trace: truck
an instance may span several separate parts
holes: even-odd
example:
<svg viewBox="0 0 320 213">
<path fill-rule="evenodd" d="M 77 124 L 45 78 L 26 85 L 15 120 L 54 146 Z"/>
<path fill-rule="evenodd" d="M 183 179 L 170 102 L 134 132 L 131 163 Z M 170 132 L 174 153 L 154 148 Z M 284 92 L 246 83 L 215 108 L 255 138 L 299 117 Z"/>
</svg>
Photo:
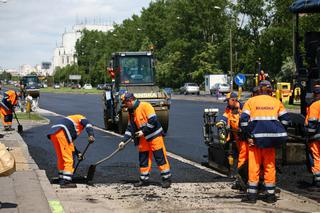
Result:
<svg viewBox="0 0 320 213">
<path fill-rule="evenodd" d="M 31 101 L 31 106 L 33 111 L 35 111 L 38 106 L 39 102 L 40 94 L 40 81 L 37 75 L 25 75 L 27 76 L 23 76 L 20 83 L 22 88 L 25 90 L 25 95 L 27 96 L 23 98 L 29 97 L 30 100 L 28 101 Z M 24 99 L 23 101 L 25 101 Z"/>
<path fill-rule="evenodd" d="M 108 70 L 112 78 L 112 83 L 108 84 L 103 95 L 103 109 L 105 129 L 114 131 L 123 134 L 126 129 L 128 121 L 128 109 L 121 103 L 121 95 L 127 92 L 133 93 L 139 100 L 148 102 L 153 106 L 164 131 L 167 132 L 169 124 L 170 97 L 166 92 L 160 89 L 158 85 L 156 85 L 155 61 L 152 52 L 117 52 L 112 54 L 112 58 L 109 64 Z"/>
<path fill-rule="evenodd" d="M 39 98 L 40 94 L 40 83 L 39 79 L 37 75 L 25 75 L 27 76 L 23 76 L 21 80 L 21 84 L 23 85 L 25 90 L 26 90 L 27 95 L 30 95 L 31 97 L 36 99 Z"/>
<path fill-rule="evenodd" d="M 210 92 L 214 87 L 215 85 L 219 83 L 222 84 L 226 84 L 228 83 L 228 79 L 226 74 L 207 74 L 209 75 L 205 75 L 205 90 L 206 92 Z"/>
</svg>

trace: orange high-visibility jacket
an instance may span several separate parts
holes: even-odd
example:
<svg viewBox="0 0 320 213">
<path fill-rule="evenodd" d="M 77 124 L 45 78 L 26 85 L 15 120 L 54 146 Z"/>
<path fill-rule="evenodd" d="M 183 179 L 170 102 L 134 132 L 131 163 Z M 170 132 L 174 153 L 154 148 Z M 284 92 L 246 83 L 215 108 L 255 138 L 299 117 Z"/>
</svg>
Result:
<svg viewBox="0 0 320 213">
<path fill-rule="evenodd" d="M 129 115 L 128 124 L 128 126 L 124 136 L 124 140 L 128 140 L 131 136 L 135 134 L 135 132 L 141 130 L 144 134 L 144 138 L 148 141 L 150 141 L 157 137 L 161 135 L 163 135 L 163 129 L 157 118 L 155 111 L 151 104 L 147 102 L 141 102 L 138 100 L 136 100 L 133 112 L 133 117 L 134 121 L 131 120 Z"/>
<path fill-rule="evenodd" d="M 222 123 L 223 121 L 227 127 L 228 128 L 238 131 L 239 129 L 239 122 L 242 109 L 242 104 L 239 102 L 237 102 L 236 109 L 232 109 L 228 106 L 227 106 L 223 115 L 221 119 Z M 235 132 L 233 132 L 234 139 L 238 139 L 237 133 Z M 237 112 L 238 113 L 234 113 L 233 110 L 236 110 Z M 230 138 L 229 136 L 228 138 Z M 228 142 L 228 139 L 227 140 Z"/>
<path fill-rule="evenodd" d="M 319 140 L 320 138 L 320 128 L 319 124 L 320 120 L 320 100 L 316 100 L 308 107 L 307 108 L 307 112 L 305 120 L 305 124 L 307 129 L 307 131 L 310 137 L 310 140 Z"/>
<path fill-rule="evenodd" d="M 9 90 L 5 92 L 2 100 L 1 105 L 7 110 L 12 110 L 14 106 L 16 106 L 18 103 L 18 97 L 17 93 L 13 90 Z"/>
<path fill-rule="evenodd" d="M 75 115 L 71 115 L 66 117 L 62 119 L 56 124 L 52 126 L 47 135 L 50 140 L 50 135 L 52 135 L 59 131 L 61 129 L 63 129 L 67 138 L 69 143 L 73 142 L 77 137 L 79 135 L 80 135 L 84 128 L 85 128 L 89 136 L 94 136 L 92 124 L 82 115 L 79 114 Z"/>
<path fill-rule="evenodd" d="M 251 98 L 245 103 L 242 112 L 240 119 L 240 127 L 244 135 L 248 138 L 253 138 L 258 148 L 266 148 L 280 146 L 283 141 L 284 143 L 287 139 L 287 134 L 285 126 L 289 124 L 289 116 L 282 102 L 271 96 L 262 94 Z"/>
</svg>

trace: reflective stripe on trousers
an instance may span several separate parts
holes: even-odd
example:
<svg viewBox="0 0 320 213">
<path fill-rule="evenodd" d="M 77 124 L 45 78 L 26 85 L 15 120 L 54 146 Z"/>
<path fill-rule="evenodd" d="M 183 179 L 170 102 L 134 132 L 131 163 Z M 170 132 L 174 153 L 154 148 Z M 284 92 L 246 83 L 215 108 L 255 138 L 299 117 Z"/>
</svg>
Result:
<svg viewBox="0 0 320 213">
<path fill-rule="evenodd" d="M 317 175 L 315 174 L 320 174 L 320 141 L 315 141 L 309 144 L 309 148 L 311 152 L 313 160 L 313 165 L 311 169 L 313 174 L 314 174 L 315 177 Z"/>
<path fill-rule="evenodd" d="M 73 157 L 74 147 L 73 143 L 68 143 L 68 141 L 65 135 L 64 130 L 61 129 L 54 134 L 50 136 L 51 141 L 53 142 L 56 153 L 57 159 L 57 167 L 59 171 L 62 171 L 62 175 L 67 177 L 65 178 L 67 179 L 70 173 L 72 177 L 72 175 L 74 170 L 73 165 Z"/>
<path fill-rule="evenodd" d="M 270 193 L 274 189 L 276 181 L 276 177 L 275 158 L 275 148 L 258 148 L 254 146 L 253 147 L 249 147 L 249 153 L 248 157 L 249 165 L 249 174 L 248 172 L 249 180 L 249 184 L 251 183 L 258 184 L 261 170 L 261 165 L 263 165 L 264 171 L 263 169 L 263 174 L 265 185 L 269 187 Z M 273 186 L 273 189 L 272 188 L 271 186 Z"/>
<path fill-rule="evenodd" d="M 160 136 L 156 138 L 149 142 L 144 139 L 146 138 L 140 138 L 140 142 L 138 147 L 139 149 L 140 174 L 143 176 L 143 174 L 150 173 L 152 164 L 152 156 L 154 156 L 155 160 L 163 178 L 167 178 L 171 176 L 169 163 L 167 159 L 166 150 L 164 144 L 163 138 L 164 137 Z"/>
</svg>

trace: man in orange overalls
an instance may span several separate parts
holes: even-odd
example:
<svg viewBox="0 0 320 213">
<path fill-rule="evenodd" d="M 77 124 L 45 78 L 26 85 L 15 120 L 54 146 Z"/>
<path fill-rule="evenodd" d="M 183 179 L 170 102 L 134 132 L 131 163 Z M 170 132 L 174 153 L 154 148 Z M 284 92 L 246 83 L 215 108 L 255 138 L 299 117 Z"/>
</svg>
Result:
<svg viewBox="0 0 320 213">
<path fill-rule="evenodd" d="M 127 140 L 135 134 L 135 144 L 138 145 L 139 153 L 140 173 L 140 177 L 139 182 L 134 184 L 135 187 L 145 186 L 149 185 L 149 179 L 152 163 L 152 154 L 154 157 L 156 162 L 161 173 L 162 181 L 162 188 L 169 188 L 171 185 L 171 177 L 170 166 L 167 158 L 165 145 L 164 144 L 163 134 L 163 130 L 160 123 L 157 119 L 155 111 L 151 104 L 147 102 L 141 102 L 135 98 L 135 96 L 131 93 L 126 93 L 122 95 L 122 100 L 125 105 L 128 109 L 129 114 L 128 125 L 127 129 L 124 136 L 124 140 Z M 123 147 L 125 142 L 121 142 L 118 147 Z"/>
<path fill-rule="evenodd" d="M 263 166 L 264 181 L 266 192 L 265 202 L 272 203 L 276 202 L 275 191 L 276 177 L 275 154 L 275 148 L 281 146 L 281 144 L 287 140 L 287 133 L 285 128 L 289 121 L 289 117 L 283 104 L 278 100 L 272 96 L 272 88 L 270 82 L 265 80 L 260 82 L 259 86 L 260 88 L 260 94 L 251 98 L 244 105 L 240 119 L 240 126 L 244 135 L 247 139 L 249 146 L 249 153 L 248 157 L 249 165 L 249 174 L 248 172 L 249 179 L 248 184 L 247 197 L 242 200 L 244 202 L 255 203 L 257 198 L 259 178 L 261 171 L 261 164 Z"/>
<path fill-rule="evenodd" d="M 11 131 L 15 129 L 13 127 L 12 129 L 13 112 L 14 108 L 18 103 L 18 98 L 20 94 L 21 93 L 18 93 L 13 90 L 9 90 L 5 92 L 2 100 L 0 108 L 2 120 L 2 122 L 5 131 Z"/>
<path fill-rule="evenodd" d="M 319 127 L 320 113 L 320 89 L 319 85 L 315 85 L 313 89 L 313 92 L 314 98 L 312 102 L 307 109 L 307 113 L 305 121 L 305 123 L 309 137 L 309 143 L 307 144 L 310 153 L 308 157 L 309 157 L 310 165 L 311 167 L 311 171 L 313 175 L 313 184 L 316 188 L 320 188 L 320 133 Z"/>
<path fill-rule="evenodd" d="M 237 94 L 232 92 L 233 93 L 228 93 L 225 100 L 228 104 L 222 117 L 220 121 L 216 125 L 219 129 L 219 127 L 222 122 L 225 127 L 231 131 L 226 141 L 231 144 L 234 162 L 232 166 L 233 168 L 233 172 L 230 177 L 234 177 L 239 170 L 242 171 L 248 158 L 248 147 L 247 142 L 243 140 L 240 136 L 239 127 L 239 121 L 242 108 L 242 104 L 236 99 L 238 98 Z M 239 181 L 236 181 L 231 188 L 234 189 L 240 189 Z M 248 179 L 244 176 L 243 174 L 242 177 L 244 179 Z"/>
<path fill-rule="evenodd" d="M 56 153 L 57 159 L 57 166 L 59 174 L 59 183 L 61 188 L 77 188 L 76 184 L 72 183 L 72 178 L 74 170 L 74 166 L 73 153 L 75 152 L 75 148 L 73 143 L 75 139 L 79 136 L 84 129 L 86 129 L 88 136 L 88 142 L 93 144 L 94 140 L 94 134 L 92 124 L 82 115 L 78 114 L 76 115 L 71 115 L 66 117 L 62 119 L 56 124 L 52 126 L 47 135 L 54 145 Z"/>
</svg>

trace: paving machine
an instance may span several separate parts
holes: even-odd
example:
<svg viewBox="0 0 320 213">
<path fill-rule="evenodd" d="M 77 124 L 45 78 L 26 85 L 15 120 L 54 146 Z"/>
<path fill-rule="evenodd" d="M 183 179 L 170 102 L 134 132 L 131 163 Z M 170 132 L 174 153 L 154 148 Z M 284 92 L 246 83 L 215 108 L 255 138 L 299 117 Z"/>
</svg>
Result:
<svg viewBox="0 0 320 213">
<path fill-rule="evenodd" d="M 294 39 L 295 47 L 294 51 L 295 51 L 296 75 L 294 77 L 296 82 L 293 86 L 293 91 L 299 91 L 301 106 L 299 113 L 289 112 L 290 122 L 287 130 L 289 138 L 277 152 L 276 158 L 278 163 L 283 165 L 300 164 L 305 164 L 307 159 L 306 156 L 306 151 L 307 135 L 305 131 L 304 124 L 307 104 L 312 98 L 312 88 L 315 82 L 320 83 L 320 32 L 306 32 L 304 37 L 304 47 L 306 54 L 302 54 L 300 43 L 303 39 L 299 34 L 299 14 L 316 13 L 320 13 L 320 7 L 319 0 L 297 0 L 291 5 L 290 10 L 294 13 L 296 22 Z M 204 141 L 207 146 L 208 144 L 208 162 L 209 166 L 226 174 L 230 174 L 232 168 L 230 166 L 230 147 L 225 144 L 221 139 L 221 134 L 215 125 L 216 119 L 218 115 L 218 109 L 205 109 L 204 114 Z M 292 103 L 293 99 L 288 101 Z"/>
<path fill-rule="evenodd" d="M 226 175 L 230 175 L 231 169 L 228 158 L 229 156 L 229 149 L 228 145 L 225 140 L 227 134 L 226 130 L 222 128 L 218 129 L 216 126 L 218 114 L 219 110 L 215 108 L 209 109 L 204 109 L 203 120 L 204 118 L 203 134 L 204 138 L 204 142 L 208 147 L 208 166 L 213 168 Z"/>
<path fill-rule="evenodd" d="M 112 58 L 108 70 L 114 80 L 106 88 L 103 96 L 104 114 L 104 120 L 105 128 L 123 134 L 126 129 L 128 121 L 128 114 L 127 109 L 121 102 L 121 95 L 127 92 L 133 93 L 139 100 L 151 103 L 155 110 L 158 118 L 165 132 L 168 130 L 169 120 L 170 98 L 168 94 L 157 86 L 155 82 L 155 73 L 154 60 L 152 52 L 118 52 L 112 54 Z"/>
</svg>

